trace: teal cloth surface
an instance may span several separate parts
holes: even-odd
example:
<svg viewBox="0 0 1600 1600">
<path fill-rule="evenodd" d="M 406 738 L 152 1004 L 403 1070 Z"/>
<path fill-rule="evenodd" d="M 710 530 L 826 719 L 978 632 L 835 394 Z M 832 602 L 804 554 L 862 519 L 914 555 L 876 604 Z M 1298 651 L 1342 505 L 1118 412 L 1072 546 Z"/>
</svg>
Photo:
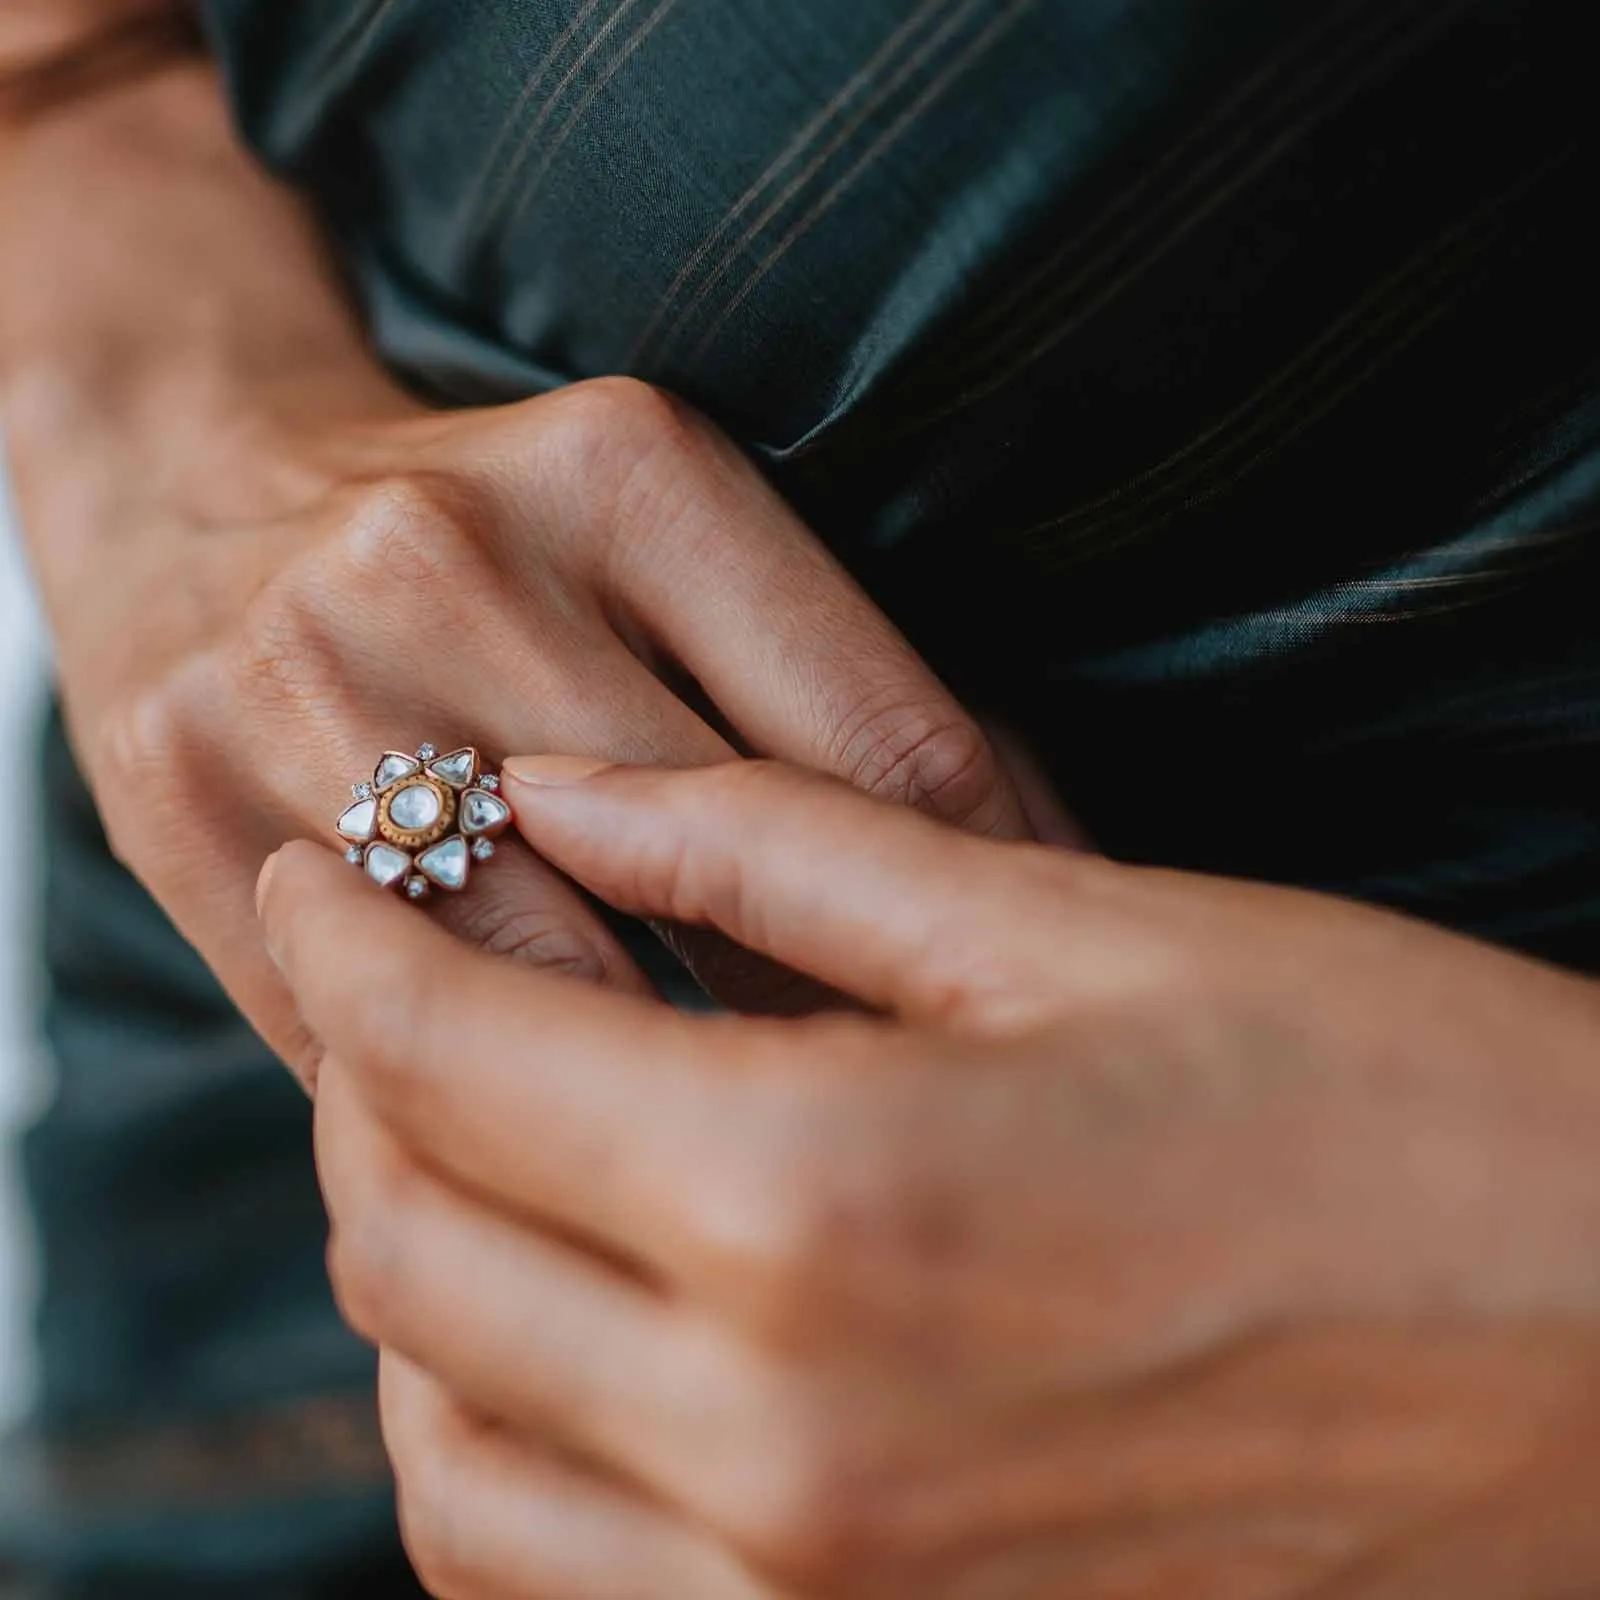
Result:
<svg viewBox="0 0 1600 1600">
<path fill-rule="evenodd" d="M 494 401 L 596 373 L 632 372 L 684 393 L 741 439 L 955 686 L 1026 733 L 1101 843 L 1118 856 L 1332 887 L 1593 967 L 1600 965 L 1600 632 L 1594 624 L 1600 341 L 1590 204 L 1599 136 L 1583 6 L 1442 0 L 598 0 L 214 0 L 205 8 L 249 138 L 272 165 L 316 198 L 340 237 L 385 354 L 441 398 Z"/>
<path fill-rule="evenodd" d="M 586 376 L 628 371 L 682 392 L 738 438 L 959 692 L 1027 737 L 1099 842 L 1115 856 L 1332 888 L 1600 971 L 1600 252 L 1589 215 L 1600 136 L 1582 6 L 1482 0 L 227 0 L 202 8 L 245 134 L 263 159 L 322 208 L 387 360 L 441 403 L 506 400 Z M 87 813 L 56 837 L 51 912 L 62 1094 L 31 1146 L 47 1252 L 45 1430 L 163 1408 L 259 1407 L 308 1389 L 364 1384 L 364 1358 L 337 1331 L 320 1280 L 320 1230 L 294 1098 L 191 958 L 111 864 Z"/>
</svg>

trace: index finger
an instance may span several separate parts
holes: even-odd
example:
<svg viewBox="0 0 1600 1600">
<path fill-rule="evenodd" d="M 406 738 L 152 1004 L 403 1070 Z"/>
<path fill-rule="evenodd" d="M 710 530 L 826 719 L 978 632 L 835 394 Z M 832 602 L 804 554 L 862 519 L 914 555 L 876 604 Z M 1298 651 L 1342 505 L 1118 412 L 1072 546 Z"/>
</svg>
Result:
<svg viewBox="0 0 1600 1600">
<path fill-rule="evenodd" d="M 294 994 L 301 1015 L 329 1053 L 352 1071 L 372 1108 L 426 1165 L 489 1203 L 560 1227 L 616 1256 L 677 1277 L 703 1249 L 712 1183 L 758 1143 L 759 1099 L 752 1078 L 741 1072 L 776 1045 L 775 1025 L 735 1017 L 691 1018 L 636 995 L 601 989 L 566 975 L 518 966 L 471 949 L 400 900 L 375 892 L 328 853 L 310 844 L 290 844 L 264 869 L 259 901 L 268 947 Z"/>
</svg>

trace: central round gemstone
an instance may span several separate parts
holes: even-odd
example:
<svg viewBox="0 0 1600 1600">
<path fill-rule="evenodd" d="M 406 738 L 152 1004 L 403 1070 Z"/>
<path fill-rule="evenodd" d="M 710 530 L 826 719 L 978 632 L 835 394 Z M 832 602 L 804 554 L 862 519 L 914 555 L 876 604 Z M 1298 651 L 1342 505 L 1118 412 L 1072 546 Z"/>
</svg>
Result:
<svg viewBox="0 0 1600 1600">
<path fill-rule="evenodd" d="M 432 787 L 424 784 L 413 784 L 402 788 L 395 793 L 389 804 L 389 819 L 395 827 L 408 832 L 419 832 L 431 828 L 439 820 L 442 809 L 440 797 Z"/>
</svg>

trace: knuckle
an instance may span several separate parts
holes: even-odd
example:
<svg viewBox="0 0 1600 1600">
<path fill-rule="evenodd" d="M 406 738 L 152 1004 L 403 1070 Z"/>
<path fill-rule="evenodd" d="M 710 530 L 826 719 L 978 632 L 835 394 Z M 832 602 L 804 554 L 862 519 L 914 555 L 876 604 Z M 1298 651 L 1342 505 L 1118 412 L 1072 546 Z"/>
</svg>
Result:
<svg viewBox="0 0 1600 1600">
<path fill-rule="evenodd" d="M 419 1580 L 436 1600 L 465 1600 L 472 1593 L 473 1569 L 453 1467 L 450 1440 L 433 1437 L 417 1441 L 414 1448 L 398 1449 L 391 1443 L 396 1479 L 396 1506 L 402 1543 Z"/>
<path fill-rule="evenodd" d="M 562 506 L 562 521 L 582 531 L 585 561 L 594 565 L 599 579 L 615 587 L 626 583 L 632 564 L 670 535 L 678 551 L 687 543 L 698 520 L 683 513 L 718 452 L 715 432 L 692 408 L 678 398 L 633 378 L 609 377 L 573 385 L 549 397 L 538 437 L 542 454 Z"/>
<path fill-rule="evenodd" d="M 279 1048 L 282 1058 L 298 1082 L 314 1097 L 325 1055 L 325 1048 L 322 1042 L 296 1015 L 289 1023 L 286 1036 Z"/>
<path fill-rule="evenodd" d="M 838 1384 L 838 1368 L 799 1354 L 768 1350 L 739 1335 L 707 1341 L 701 1353 L 702 1370 L 723 1397 L 713 1416 L 694 1414 L 698 1449 L 682 1485 L 686 1503 L 694 1503 L 723 1540 L 763 1576 L 777 1580 L 782 1593 L 843 1595 L 878 1590 L 866 1581 L 905 1552 L 895 1549 L 902 1530 L 892 1500 L 910 1454 L 899 1425 L 874 1407 L 863 1407 L 853 1386 Z"/>
<path fill-rule="evenodd" d="M 329 1206 L 332 1222 L 327 1252 L 328 1274 L 341 1315 L 353 1330 L 373 1343 L 382 1343 L 396 1328 L 406 1308 L 408 1260 L 406 1220 L 410 1203 L 406 1182 L 390 1165 L 390 1170 L 366 1176 L 359 1185 L 346 1185 L 343 1194 L 329 1189 Z"/>
<path fill-rule="evenodd" d="M 754 1281 L 761 1291 L 770 1328 L 803 1334 L 814 1319 L 829 1318 L 849 1272 L 849 1263 L 860 1242 L 857 1235 L 861 1220 L 817 1161 L 809 1154 L 800 1159 L 789 1153 L 772 1170 L 772 1189 L 763 1202 L 748 1207 L 756 1227 L 760 1275 Z"/>
<path fill-rule="evenodd" d="M 441 1052 L 433 1046 L 442 1020 L 454 1015 L 447 982 L 437 971 L 398 961 L 376 966 L 369 981 L 350 992 L 345 1009 L 345 1031 L 338 1058 L 358 1076 L 374 1107 L 404 1126 L 427 1126 L 442 1085 L 436 1063 L 449 1058 L 448 1048 Z"/>
<path fill-rule="evenodd" d="M 421 1408 L 393 1401 L 380 1379 L 384 1439 L 394 1468 L 400 1536 L 416 1575 L 434 1600 L 477 1600 L 486 1593 L 487 1571 L 494 1564 L 487 1559 L 482 1535 L 485 1526 L 482 1488 L 489 1463 L 483 1447 L 502 1432 L 498 1424 L 467 1414 L 452 1400 Z M 523 1569 L 516 1574 L 516 1593 L 530 1600 L 568 1591 L 547 1586 L 539 1540 L 530 1540 L 535 1570 Z M 495 1482 L 503 1481 L 503 1470 L 494 1462 Z"/>
<path fill-rule="evenodd" d="M 463 576 L 483 561 L 484 531 L 491 519 L 484 489 L 460 475 L 435 471 L 391 475 L 361 484 L 350 492 L 340 509 L 340 521 L 332 549 L 333 589 L 358 604 L 394 604 L 398 596 L 414 595 L 431 607 L 454 604 Z"/>
<path fill-rule="evenodd" d="M 207 675 L 192 662 L 114 704 L 84 745 L 85 767 L 114 857 L 127 866 L 140 850 L 140 835 L 151 817 L 164 814 L 180 795 L 190 792 L 205 761 L 209 715 L 203 692 Z"/>
<path fill-rule="evenodd" d="M 448 1422 L 437 1407 L 420 1404 L 414 1378 L 398 1379 L 386 1358 L 380 1358 L 378 1392 L 382 1437 L 394 1472 L 397 1510 L 402 1540 L 415 1568 L 436 1596 L 447 1591 L 436 1580 L 451 1581 L 453 1566 L 456 1490 L 461 1442 L 452 1418 Z"/>
<path fill-rule="evenodd" d="M 489 954 L 504 957 L 529 966 L 603 984 L 615 977 L 615 954 L 585 930 L 579 928 L 558 911 L 534 906 L 512 906 L 486 896 L 483 903 L 452 907 L 452 923 L 456 932 L 467 942 Z"/>
<path fill-rule="evenodd" d="M 844 776 L 858 788 L 931 813 L 957 825 L 984 832 L 999 821 L 1005 788 L 998 759 L 979 726 L 953 708 L 897 702 L 867 707 L 846 725 L 841 762 Z"/>
<path fill-rule="evenodd" d="M 329 614 L 329 593 L 297 564 L 293 564 L 249 599 L 227 650 L 223 677 L 237 706 L 275 719 L 314 716 L 328 711 L 340 677 L 337 621 Z"/>
<path fill-rule="evenodd" d="M 805 1352 L 850 1341 L 896 1339 L 914 1332 L 966 1245 L 960 1196 L 920 1150 L 922 1137 L 914 1120 L 886 1114 L 881 1103 L 845 1083 L 835 1092 L 814 1083 L 772 1107 L 774 1129 L 747 1139 L 745 1152 L 720 1172 L 707 1175 L 697 1201 L 709 1214 L 696 1222 L 701 1237 L 719 1246 L 731 1281 L 739 1283 L 744 1311 L 756 1338 L 772 1349 Z"/>
<path fill-rule="evenodd" d="M 778 1138 L 751 1152 L 757 1157 L 720 1185 L 722 1201 L 741 1219 L 734 1247 L 760 1332 L 780 1345 L 809 1345 L 820 1337 L 837 1338 L 854 1328 L 860 1293 L 873 1266 L 884 1257 L 883 1239 L 893 1226 L 885 1183 L 877 1178 L 868 1194 L 839 1167 L 847 1133 L 831 1139 L 823 1128 L 815 1126 L 807 1136 Z"/>
<path fill-rule="evenodd" d="M 624 376 L 607 376 L 570 385 L 547 398 L 543 432 L 545 443 L 576 466 L 593 467 L 603 462 L 614 470 L 619 461 L 637 460 L 662 448 L 686 444 L 701 437 L 704 425 L 690 407 L 672 395 L 638 379 Z"/>
<path fill-rule="evenodd" d="M 885 1498 L 876 1474 L 866 1470 L 854 1429 L 825 1407 L 808 1407 L 803 1414 L 785 1417 L 782 1444 L 774 1448 L 770 1436 L 752 1458 L 760 1464 L 745 1475 L 731 1536 L 754 1567 L 808 1592 L 851 1593 L 890 1563 L 895 1555 Z"/>
<path fill-rule="evenodd" d="M 168 771 L 175 758 L 181 760 L 191 744 L 201 718 L 194 673 L 173 671 L 115 703 L 100 723 L 86 753 L 93 774 L 138 786 Z"/>
</svg>

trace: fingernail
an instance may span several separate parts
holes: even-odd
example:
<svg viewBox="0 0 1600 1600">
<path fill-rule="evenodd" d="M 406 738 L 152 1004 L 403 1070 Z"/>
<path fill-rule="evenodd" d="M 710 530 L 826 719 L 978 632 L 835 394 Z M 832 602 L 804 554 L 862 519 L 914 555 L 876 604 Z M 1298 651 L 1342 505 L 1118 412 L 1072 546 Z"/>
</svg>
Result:
<svg viewBox="0 0 1600 1600">
<path fill-rule="evenodd" d="M 255 903 L 258 916 L 262 913 L 272 877 L 276 866 L 278 857 L 276 851 L 264 861 L 255 886 Z"/>
<path fill-rule="evenodd" d="M 559 788 L 577 785 L 610 767 L 613 763 L 588 757 L 564 755 L 514 756 L 505 762 L 503 771 L 511 780 L 536 787 Z"/>
</svg>

